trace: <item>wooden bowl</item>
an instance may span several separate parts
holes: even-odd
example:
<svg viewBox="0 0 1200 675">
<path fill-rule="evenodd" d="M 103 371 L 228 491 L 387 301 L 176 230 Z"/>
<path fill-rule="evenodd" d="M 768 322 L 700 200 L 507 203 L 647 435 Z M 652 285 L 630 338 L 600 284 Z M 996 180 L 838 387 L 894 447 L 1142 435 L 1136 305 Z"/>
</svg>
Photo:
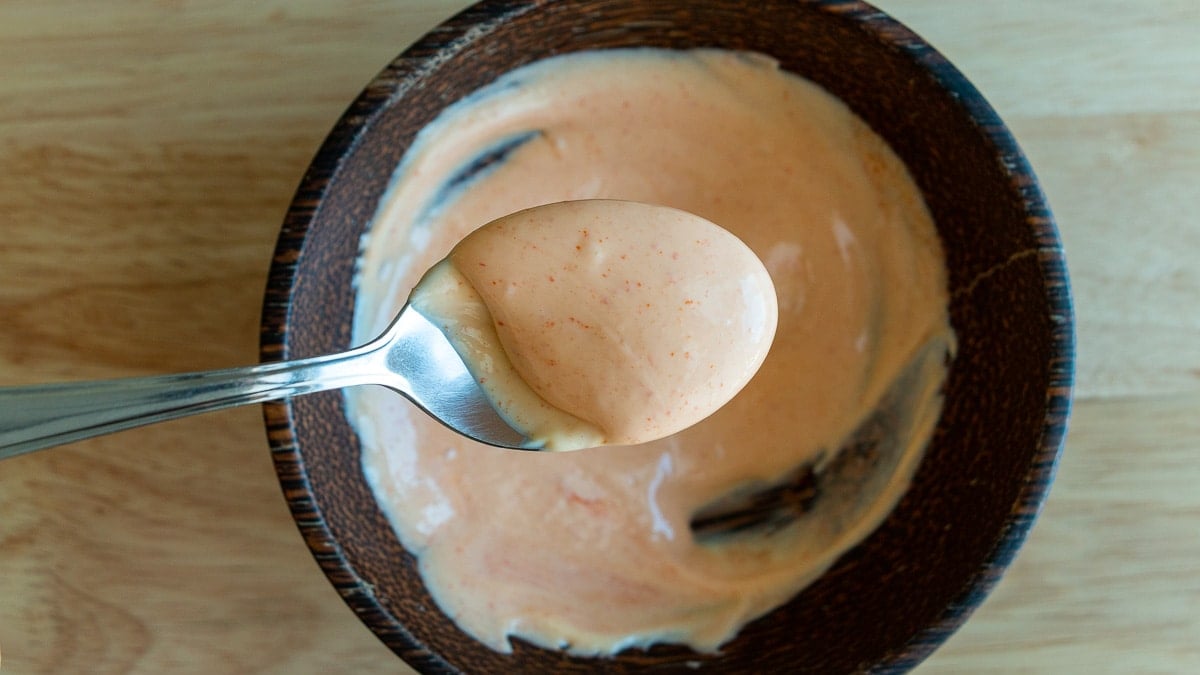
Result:
<svg viewBox="0 0 1200 675">
<path fill-rule="evenodd" d="M 893 146 L 921 187 L 943 239 L 949 270 L 952 321 L 960 351 L 948 377 L 943 416 L 912 487 L 883 526 L 791 602 L 750 624 L 715 656 L 668 644 L 602 659 L 578 658 L 517 642 L 511 656 L 494 652 L 465 634 L 438 610 L 419 578 L 412 556 L 400 545 L 361 474 L 359 447 L 336 392 L 265 406 L 270 445 L 287 501 L 313 555 L 349 606 L 376 635 L 412 666 L 427 672 L 564 672 L 675 667 L 750 672 L 899 672 L 915 666 L 960 625 L 991 589 L 1025 537 L 1049 488 L 1065 433 L 1073 375 L 1073 315 L 1059 237 L 1036 179 L 1014 140 L 984 99 L 944 58 L 906 28 L 867 4 L 853 1 L 601 0 L 585 3 L 533 0 L 483 1 L 446 22 L 400 55 L 354 101 L 317 154 L 286 216 L 273 263 L 264 308 L 261 343 L 263 360 L 310 356 L 350 347 L 354 268 L 359 240 L 399 160 L 416 133 L 444 107 L 516 67 L 548 56 L 581 50 L 641 45 L 675 48 L 716 47 L 764 52 L 840 97 Z"/>
</svg>

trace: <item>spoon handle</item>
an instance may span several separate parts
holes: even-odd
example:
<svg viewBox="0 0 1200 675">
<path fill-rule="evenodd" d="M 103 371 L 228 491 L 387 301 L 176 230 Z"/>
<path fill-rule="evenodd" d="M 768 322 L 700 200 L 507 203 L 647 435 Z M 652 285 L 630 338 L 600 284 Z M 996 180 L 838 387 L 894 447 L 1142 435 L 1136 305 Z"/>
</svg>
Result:
<svg viewBox="0 0 1200 675">
<path fill-rule="evenodd" d="M 377 381 L 379 368 L 375 360 L 382 357 L 380 344 L 372 343 L 344 353 L 298 360 L 210 371 L 75 383 L 49 384 L 0 388 L 0 460 L 41 449 L 149 424 L 227 408 Z"/>
</svg>

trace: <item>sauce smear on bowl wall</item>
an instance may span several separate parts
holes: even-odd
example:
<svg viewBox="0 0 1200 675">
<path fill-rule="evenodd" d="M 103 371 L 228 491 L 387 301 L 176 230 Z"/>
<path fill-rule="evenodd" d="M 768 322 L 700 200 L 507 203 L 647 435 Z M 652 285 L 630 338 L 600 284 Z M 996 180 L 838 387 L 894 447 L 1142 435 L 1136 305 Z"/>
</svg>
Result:
<svg viewBox="0 0 1200 675">
<path fill-rule="evenodd" d="M 694 213 L 732 232 L 763 262 L 777 291 L 778 327 L 767 359 L 743 390 L 713 415 L 661 441 L 568 453 L 507 452 L 471 443 L 431 422 L 386 391 L 347 391 L 349 416 L 361 437 L 364 473 L 405 547 L 417 556 L 422 577 L 439 605 L 463 630 L 497 651 L 510 651 L 509 636 L 577 654 L 611 654 L 627 647 L 666 642 L 715 651 L 747 622 L 788 601 L 879 525 L 903 494 L 937 420 L 946 367 L 923 368 L 905 394 L 921 412 L 902 440 L 903 457 L 891 478 L 859 495 L 822 495 L 804 517 L 772 531 L 700 540 L 688 526 L 697 509 L 743 486 L 776 480 L 803 465 L 828 459 L 871 412 L 912 358 L 933 344 L 951 351 L 955 340 L 947 316 L 946 276 L 940 240 L 916 185 L 892 150 L 839 100 L 762 56 L 734 52 L 637 49 L 585 53 L 553 58 L 518 69 L 449 108 L 420 134 L 401 163 L 364 242 L 358 280 L 355 335 L 372 336 L 394 315 L 422 274 L 483 223 L 532 207 L 569 200 L 614 199 L 658 204 Z M 548 340 L 528 350 L 543 357 L 572 348 L 556 333 L 502 336 L 507 340 Z M 531 363 L 524 363 L 523 379 L 555 381 Z M 590 405 L 613 406 L 612 392 L 598 389 Z M 492 279 L 481 274 L 470 283 L 488 289 Z"/>
</svg>

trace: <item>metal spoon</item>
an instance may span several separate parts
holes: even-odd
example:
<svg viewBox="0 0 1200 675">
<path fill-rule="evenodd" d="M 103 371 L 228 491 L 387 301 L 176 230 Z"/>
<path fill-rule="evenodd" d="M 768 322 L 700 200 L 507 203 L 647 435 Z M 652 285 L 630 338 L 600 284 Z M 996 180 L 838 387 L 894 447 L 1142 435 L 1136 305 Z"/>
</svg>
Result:
<svg viewBox="0 0 1200 675">
<path fill-rule="evenodd" d="M 416 310 L 407 305 L 383 334 L 370 343 L 338 354 L 224 370 L 99 381 L 0 388 L 0 459 L 139 426 L 232 407 L 357 385 L 379 384 L 399 392 L 437 420 L 463 435 L 492 446 L 537 450 L 536 444 L 508 424 L 496 411 L 441 330 Z"/>
</svg>

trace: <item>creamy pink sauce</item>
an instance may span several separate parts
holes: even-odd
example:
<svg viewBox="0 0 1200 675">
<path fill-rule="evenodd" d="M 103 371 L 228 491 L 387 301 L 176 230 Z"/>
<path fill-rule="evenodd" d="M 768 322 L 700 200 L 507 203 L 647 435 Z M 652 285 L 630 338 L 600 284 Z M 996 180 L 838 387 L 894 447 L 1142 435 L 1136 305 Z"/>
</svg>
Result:
<svg viewBox="0 0 1200 675">
<path fill-rule="evenodd" d="M 501 414 L 527 437 L 546 450 L 573 450 L 603 445 L 644 443 L 671 435 L 709 416 L 743 388 L 766 358 L 777 323 L 777 303 L 771 277 L 753 252 L 736 237 L 705 219 L 676 209 L 618 200 L 580 200 L 540 206 L 497 219 L 472 232 L 422 278 L 410 298 L 411 305 L 441 327 Z"/>
<path fill-rule="evenodd" d="M 786 602 L 877 526 L 905 491 L 939 413 L 943 359 L 920 369 L 910 394 L 917 403 L 896 470 L 858 494 L 822 497 L 809 514 L 775 533 L 698 541 L 688 527 L 692 515 L 702 506 L 752 481 L 770 481 L 839 447 L 918 353 L 952 350 L 942 252 L 935 228 L 907 171 L 881 140 L 834 97 L 759 56 L 713 51 L 677 53 L 639 49 L 554 58 L 516 71 L 445 111 L 411 146 L 363 244 L 355 322 L 355 336 L 365 341 L 385 328 L 423 274 L 473 230 L 503 215 L 557 201 L 602 198 L 660 204 L 700 215 L 737 235 L 764 262 L 777 292 L 779 315 L 775 341 L 760 370 L 740 393 L 708 419 L 657 442 L 560 453 L 504 451 L 467 441 L 428 419 L 395 393 L 371 387 L 349 391 L 347 407 L 362 441 L 364 472 L 440 607 L 466 631 L 496 650 L 509 651 L 509 636 L 580 654 L 608 654 L 629 646 L 671 641 L 713 651 L 749 621 Z"/>
</svg>

